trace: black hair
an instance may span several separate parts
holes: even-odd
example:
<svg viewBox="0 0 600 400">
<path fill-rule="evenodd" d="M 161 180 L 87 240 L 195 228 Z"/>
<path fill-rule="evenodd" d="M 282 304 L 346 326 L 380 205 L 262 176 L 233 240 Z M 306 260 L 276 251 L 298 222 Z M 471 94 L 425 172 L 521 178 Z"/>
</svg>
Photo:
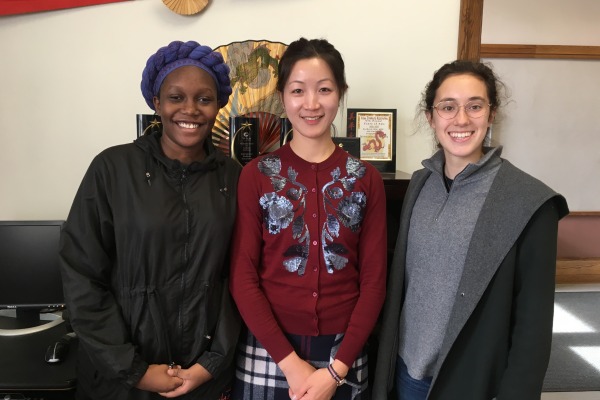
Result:
<svg viewBox="0 0 600 400">
<path fill-rule="evenodd" d="M 340 93 L 340 98 L 342 98 L 348 88 L 345 76 L 345 67 L 343 59 L 339 51 L 325 39 L 313 39 L 309 40 L 303 37 L 289 44 L 282 56 L 278 66 L 278 75 L 277 90 L 282 93 L 288 80 L 294 65 L 301 60 L 315 58 L 319 58 L 327 63 L 333 74 L 336 85 Z"/>
</svg>

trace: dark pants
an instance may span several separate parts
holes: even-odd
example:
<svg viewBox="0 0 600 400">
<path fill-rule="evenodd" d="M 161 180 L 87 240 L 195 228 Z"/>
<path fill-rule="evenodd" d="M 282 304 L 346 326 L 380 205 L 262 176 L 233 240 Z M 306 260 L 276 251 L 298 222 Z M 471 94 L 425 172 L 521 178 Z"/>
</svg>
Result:
<svg viewBox="0 0 600 400">
<path fill-rule="evenodd" d="M 432 378 L 428 377 L 421 380 L 414 379 L 408 374 L 407 367 L 401 357 L 397 357 L 396 374 L 397 400 L 425 400 L 429 391 L 430 385 L 431 387 Z"/>
</svg>

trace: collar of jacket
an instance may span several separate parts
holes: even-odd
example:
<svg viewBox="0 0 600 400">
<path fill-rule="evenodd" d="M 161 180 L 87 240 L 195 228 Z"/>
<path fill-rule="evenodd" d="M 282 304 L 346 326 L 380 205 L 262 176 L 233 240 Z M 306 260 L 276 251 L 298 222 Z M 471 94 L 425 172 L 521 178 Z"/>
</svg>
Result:
<svg viewBox="0 0 600 400">
<path fill-rule="evenodd" d="M 214 170 L 225 162 L 224 155 L 217 151 L 209 138 L 205 140 L 204 145 L 206 153 L 206 158 L 198 162 L 195 161 L 186 166 L 179 161 L 168 158 L 163 151 L 160 143 L 161 133 L 155 132 L 151 134 L 137 138 L 134 143 L 144 151 L 146 155 L 146 164 L 145 179 L 150 187 L 153 177 L 156 163 L 163 165 L 169 176 L 179 176 L 185 170 L 189 173 L 204 172 Z"/>
</svg>

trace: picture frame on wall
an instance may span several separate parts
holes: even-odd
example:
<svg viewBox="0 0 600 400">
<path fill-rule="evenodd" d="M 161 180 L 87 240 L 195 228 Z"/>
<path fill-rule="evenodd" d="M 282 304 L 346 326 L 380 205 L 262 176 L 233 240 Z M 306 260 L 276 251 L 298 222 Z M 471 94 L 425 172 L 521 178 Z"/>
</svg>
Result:
<svg viewBox="0 0 600 400">
<path fill-rule="evenodd" d="M 380 172 L 391 173 L 395 173 L 396 167 L 396 109 L 349 108 L 347 110 L 347 137 L 355 137 L 360 138 L 360 159 L 368 162 L 374 165 Z"/>
</svg>

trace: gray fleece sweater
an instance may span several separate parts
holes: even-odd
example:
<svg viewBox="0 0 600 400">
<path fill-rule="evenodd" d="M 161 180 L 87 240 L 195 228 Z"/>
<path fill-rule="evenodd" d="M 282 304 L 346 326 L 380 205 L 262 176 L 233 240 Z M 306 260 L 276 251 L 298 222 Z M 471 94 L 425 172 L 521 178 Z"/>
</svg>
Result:
<svg viewBox="0 0 600 400">
<path fill-rule="evenodd" d="M 407 365 L 410 376 L 417 380 L 432 376 L 444 337 L 449 318 L 453 305 L 475 224 L 490 187 L 501 164 L 501 148 L 485 149 L 485 155 L 475 164 L 470 164 L 456 176 L 450 190 L 446 190 L 444 183 L 444 156 L 442 151 L 437 152 L 433 157 L 423 162 L 423 166 L 432 171 L 415 204 L 411 218 L 408 239 L 406 266 L 406 296 L 400 318 L 399 343 L 398 353 Z"/>
</svg>

